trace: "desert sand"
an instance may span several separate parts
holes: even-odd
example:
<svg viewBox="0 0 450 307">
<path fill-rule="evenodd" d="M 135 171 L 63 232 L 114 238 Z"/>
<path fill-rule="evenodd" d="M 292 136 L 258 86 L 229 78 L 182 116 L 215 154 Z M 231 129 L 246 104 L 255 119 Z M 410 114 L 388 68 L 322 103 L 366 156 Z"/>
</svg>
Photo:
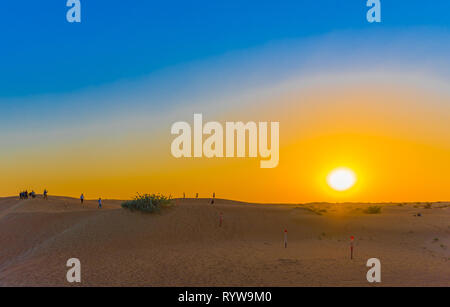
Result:
<svg viewBox="0 0 450 307">
<path fill-rule="evenodd" d="M 251 204 L 218 199 L 212 206 L 207 199 L 176 200 L 176 205 L 158 214 L 147 214 L 121 209 L 119 200 L 104 200 L 104 209 L 97 209 L 96 200 L 87 200 L 82 207 L 78 199 L 50 196 L 48 200 L 38 199 L 20 200 L 16 197 L 0 198 L 0 286 L 7 286 L 403 286 L 450 286 L 450 203 L 416 204 L 381 204 L 381 214 L 364 213 L 369 204 L 306 204 L 302 205 L 262 204 Z M 371 284 L 366 281 L 366 260 L 377 257 L 381 262 L 381 284 Z M 78 258 L 81 262 L 81 284 L 71 284 L 66 281 L 66 263 L 69 258 Z M 350 260 L 350 235 L 355 236 L 354 259 Z M 288 230 L 288 247 L 284 248 L 284 229 Z M 223 224 L 219 225 L 220 212 L 223 216 Z M 414 216 L 420 212 L 422 217 Z"/>
</svg>

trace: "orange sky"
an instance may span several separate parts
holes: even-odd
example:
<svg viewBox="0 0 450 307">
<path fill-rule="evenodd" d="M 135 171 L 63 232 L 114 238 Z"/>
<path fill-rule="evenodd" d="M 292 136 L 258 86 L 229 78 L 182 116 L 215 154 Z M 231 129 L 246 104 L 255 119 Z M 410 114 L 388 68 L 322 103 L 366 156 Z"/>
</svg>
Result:
<svg viewBox="0 0 450 307">
<path fill-rule="evenodd" d="M 221 112 L 207 111 L 204 115 L 204 121 L 280 121 L 280 165 L 273 169 L 259 169 L 259 158 L 245 159 L 176 159 L 170 155 L 170 144 L 174 137 L 170 133 L 170 124 L 179 119 L 192 123 L 192 114 L 199 111 L 198 107 L 173 115 L 167 115 L 152 129 L 137 125 L 132 128 L 125 124 L 137 119 L 120 118 L 125 122 L 115 127 L 95 130 L 90 129 L 57 141 L 12 149 L 7 153 L 3 152 L 4 161 L 15 161 L 11 163 L 2 162 L 1 195 L 11 195 L 23 188 L 34 189 L 40 193 L 45 187 L 53 194 L 77 196 L 82 192 L 89 198 L 130 198 L 137 192 L 159 192 L 180 196 L 184 192 L 193 197 L 197 191 L 201 197 L 208 197 L 214 191 L 218 197 L 260 202 L 363 201 L 429 201 L 450 200 L 450 119 L 449 96 L 442 84 L 424 76 L 405 82 L 394 82 L 390 79 L 380 80 L 374 74 L 326 76 L 304 86 L 305 80 L 292 80 L 275 88 L 270 95 L 253 96 L 244 106 Z M 326 176 L 332 169 L 343 166 L 350 168 L 357 174 L 357 184 L 347 192 L 336 192 L 326 185 Z"/>
</svg>

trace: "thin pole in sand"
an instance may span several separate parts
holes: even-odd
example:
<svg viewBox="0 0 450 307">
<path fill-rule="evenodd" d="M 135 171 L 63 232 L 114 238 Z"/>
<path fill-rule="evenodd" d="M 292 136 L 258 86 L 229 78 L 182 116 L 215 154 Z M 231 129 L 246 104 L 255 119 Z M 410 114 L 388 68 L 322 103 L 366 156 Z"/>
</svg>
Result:
<svg viewBox="0 0 450 307">
<path fill-rule="evenodd" d="M 351 236 L 350 239 L 351 239 L 350 243 L 351 257 L 351 261 L 353 258 L 353 250 L 354 244 L 353 246 L 354 240 L 354 236 Z"/>
<path fill-rule="evenodd" d="M 284 245 L 286 249 L 287 247 L 287 229 L 285 229 L 284 232 Z"/>
</svg>

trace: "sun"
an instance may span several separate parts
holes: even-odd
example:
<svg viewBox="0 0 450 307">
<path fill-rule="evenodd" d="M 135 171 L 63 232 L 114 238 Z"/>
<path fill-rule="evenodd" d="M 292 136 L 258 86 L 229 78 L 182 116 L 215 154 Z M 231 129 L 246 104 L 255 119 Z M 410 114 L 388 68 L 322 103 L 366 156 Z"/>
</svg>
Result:
<svg viewBox="0 0 450 307">
<path fill-rule="evenodd" d="M 344 191 L 349 189 L 350 188 L 354 185 L 356 181 L 356 177 L 355 173 L 351 170 L 347 168 L 338 168 L 331 171 L 327 177 L 327 182 L 329 186 L 333 189 L 337 191 Z"/>
</svg>

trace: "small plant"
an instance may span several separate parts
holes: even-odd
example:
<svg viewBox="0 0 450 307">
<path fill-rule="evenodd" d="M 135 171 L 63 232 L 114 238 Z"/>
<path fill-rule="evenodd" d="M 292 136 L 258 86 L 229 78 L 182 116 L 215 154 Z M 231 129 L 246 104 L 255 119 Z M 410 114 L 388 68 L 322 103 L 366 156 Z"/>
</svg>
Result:
<svg viewBox="0 0 450 307">
<path fill-rule="evenodd" d="M 425 209 L 431 209 L 432 208 L 432 204 L 430 203 L 426 203 L 424 206 Z"/>
<path fill-rule="evenodd" d="M 317 214 L 317 215 L 321 215 L 327 212 L 327 210 L 325 209 L 316 208 L 312 207 L 314 208 L 310 208 L 310 212 L 311 211 Z"/>
<path fill-rule="evenodd" d="M 379 206 L 371 206 L 367 208 L 364 212 L 368 214 L 377 214 L 381 213 L 381 207 Z"/>
<path fill-rule="evenodd" d="M 312 207 L 296 207 L 298 208 L 302 208 L 312 213 L 314 213 L 318 215 L 322 215 L 322 213 L 326 212 L 326 209 L 320 209 Z"/>
<path fill-rule="evenodd" d="M 438 238 L 434 238 L 433 241 L 434 242 L 436 242 L 440 240 Z"/>
<path fill-rule="evenodd" d="M 164 207 L 168 207 L 171 203 L 171 196 L 168 197 L 161 194 L 138 194 L 134 198 L 134 199 L 123 202 L 121 205 L 124 208 L 133 211 L 137 210 L 142 212 L 149 213 L 153 213 L 158 212 Z"/>
</svg>

